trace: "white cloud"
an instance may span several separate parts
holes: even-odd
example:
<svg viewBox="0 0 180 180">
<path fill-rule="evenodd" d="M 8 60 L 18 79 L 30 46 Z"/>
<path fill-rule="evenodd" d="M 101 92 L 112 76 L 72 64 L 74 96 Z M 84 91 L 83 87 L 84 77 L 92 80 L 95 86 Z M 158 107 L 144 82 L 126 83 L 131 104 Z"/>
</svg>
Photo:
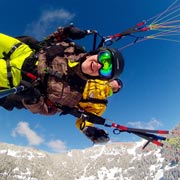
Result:
<svg viewBox="0 0 180 180">
<path fill-rule="evenodd" d="M 65 144 L 65 143 L 60 140 L 52 140 L 54 141 L 50 141 L 47 145 L 48 147 L 52 149 L 52 151 L 57 152 L 63 152 L 67 150 L 67 148 Z"/>
<path fill-rule="evenodd" d="M 46 145 L 49 149 L 50 151 L 57 152 L 64 152 L 68 149 L 63 141 L 59 140 L 53 140 L 49 142 L 46 141 L 33 130 L 30 128 L 28 123 L 26 122 L 20 122 L 16 125 L 18 126 L 14 129 L 13 128 L 12 135 L 14 137 L 21 136 L 26 138 L 28 142 L 28 145 L 33 146 L 37 146 L 41 144 L 42 144 Z"/>
<path fill-rule="evenodd" d="M 136 128 L 154 129 L 160 126 L 161 124 L 161 122 L 154 118 L 152 119 L 148 122 L 137 121 L 135 122 L 128 122 L 128 125 L 132 126 Z"/>
<path fill-rule="evenodd" d="M 55 28 L 59 27 L 58 26 L 62 26 L 67 23 L 71 21 L 72 21 L 73 17 L 74 19 L 75 14 L 71 13 L 66 10 L 62 9 L 56 9 L 52 10 L 44 10 L 41 15 L 39 19 L 38 20 L 31 23 L 27 25 L 25 32 L 26 35 L 30 35 L 37 38 L 37 39 L 40 38 L 42 39 L 42 37 L 47 36 L 48 30 L 49 29 L 51 29 L 51 32 L 57 30 L 53 27 L 56 26 Z"/>
<path fill-rule="evenodd" d="M 18 135 L 25 137 L 28 141 L 29 145 L 38 145 L 44 142 L 44 139 L 41 137 L 34 131 L 30 128 L 28 123 L 26 122 L 19 122 L 16 128 L 13 130 L 12 134 L 15 138 Z"/>
</svg>

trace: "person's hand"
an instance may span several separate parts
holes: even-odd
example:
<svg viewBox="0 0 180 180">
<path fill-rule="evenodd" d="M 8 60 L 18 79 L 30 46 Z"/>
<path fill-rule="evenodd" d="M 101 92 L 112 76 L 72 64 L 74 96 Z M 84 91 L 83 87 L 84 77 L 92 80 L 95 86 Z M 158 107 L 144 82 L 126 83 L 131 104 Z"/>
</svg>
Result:
<svg viewBox="0 0 180 180">
<path fill-rule="evenodd" d="M 33 87 L 31 83 L 26 81 L 23 81 L 22 79 L 21 84 L 22 85 L 25 87 L 25 90 L 21 92 L 20 91 L 19 97 L 20 95 L 23 100 L 25 104 L 35 104 L 39 101 L 41 94 L 39 90 Z"/>
<path fill-rule="evenodd" d="M 71 25 L 64 27 L 58 27 L 58 29 L 47 37 L 47 40 L 53 40 L 53 41 L 55 40 L 56 42 L 60 42 L 65 39 L 69 38 L 73 40 L 80 39 L 84 38 L 88 33 L 88 31 L 84 30 L 82 30 L 76 27 L 71 24 Z"/>
<path fill-rule="evenodd" d="M 105 130 L 97 128 L 97 127 L 90 126 L 86 126 L 83 130 L 83 132 L 94 144 L 98 144 L 107 143 L 110 139 L 107 132 Z"/>
<path fill-rule="evenodd" d="M 64 26 L 63 34 L 67 36 L 68 37 L 73 40 L 80 39 L 84 38 L 87 34 L 87 31 L 83 30 L 80 29 L 72 25 L 70 25 L 65 27 Z"/>
</svg>

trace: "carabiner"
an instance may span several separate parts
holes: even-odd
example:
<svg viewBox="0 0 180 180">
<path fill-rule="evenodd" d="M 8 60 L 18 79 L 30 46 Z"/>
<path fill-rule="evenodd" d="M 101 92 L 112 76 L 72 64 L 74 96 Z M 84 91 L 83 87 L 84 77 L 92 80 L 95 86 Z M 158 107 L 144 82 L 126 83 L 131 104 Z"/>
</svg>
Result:
<svg viewBox="0 0 180 180">
<path fill-rule="evenodd" d="M 83 120 L 80 124 L 80 129 L 81 131 L 85 128 L 86 124 L 85 120 Z"/>
<path fill-rule="evenodd" d="M 113 130 L 113 133 L 117 135 L 121 133 L 121 130 L 120 130 L 116 128 Z"/>
<path fill-rule="evenodd" d="M 111 39 L 113 38 L 107 38 L 107 40 L 106 38 L 104 42 L 105 46 L 110 46 L 115 42 Z"/>
</svg>

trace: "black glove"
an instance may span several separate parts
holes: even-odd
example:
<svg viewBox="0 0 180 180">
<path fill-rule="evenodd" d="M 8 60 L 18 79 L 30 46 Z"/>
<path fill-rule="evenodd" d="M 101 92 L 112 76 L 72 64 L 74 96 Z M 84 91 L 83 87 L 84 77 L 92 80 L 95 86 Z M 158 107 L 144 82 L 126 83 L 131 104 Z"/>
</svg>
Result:
<svg viewBox="0 0 180 180">
<path fill-rule="evenodd" d="M 70 25 L 66 27 L 64 27 L 64 29 L 63 34 L 66 35 L 73 40 L 80 39 L 84 38 L 87 34 L 88 33 L 84 30 L 82 30 L 78 28 L 73 26 L 74 25 Z"/>
<path fill-rule="evenodd" d="M 96 144 L 99 144 L 108 142 L 110 139 L 107 132 L 102 129 L 97 128 L 97 127 L 88 126 L 83 129 L 83 133 L 90 139 L 91 139 L 92 142 Z"/>
<path fill-rule="evenodd" d="M 33 87 L 32 84 L 26 81 L 23 81 L 22 79 L 21 84 L 22 85 L 25 87 L 25 90 L 21 92 L 19 93 L 21 94 L 19 94 L 26 104 L 34 104 L 38 103 L 38 102 L 40 99 L 41 94 L 39 90 Z"/>
<path fill-rule="evenodd" d="M 57 56 L 63 57 L 64 55 L 64 48 L 62 46 L 58 45 L 53 45 L 55 46 L 51 46 L 51 47 L 46 49 L 46 57 L 48 61 L 51 61 Z"/>
</svg>

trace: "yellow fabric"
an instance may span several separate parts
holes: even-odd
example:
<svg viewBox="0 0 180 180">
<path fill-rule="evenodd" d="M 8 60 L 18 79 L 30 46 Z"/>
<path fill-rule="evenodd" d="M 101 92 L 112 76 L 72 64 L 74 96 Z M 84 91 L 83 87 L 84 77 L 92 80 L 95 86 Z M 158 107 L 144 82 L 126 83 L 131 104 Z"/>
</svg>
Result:
<svg viewBox="0 0 180 180">
<path fill-rule="evenodd" d="M 18 86 L 20 82 L 21 78 L 21 71 L 17 69 L 21 69 L 22 66 L 25 59 L 29 56 L 30 56 L 33 51 L 30 49 L 28 45 L 24 44 L 22 44 L 11 54 L 10 59 L 11 70 L 13 79 L 13 84 L 14 86 Z M 3 52 L 7 53 L 11 50 L 13 46 L 20 42 L 20 41 L 14 38 L 1 33 L 0 34 L 0 87 L 3 88 L 10 88 L 9 82 L 7 78 L 7 70 L 6 61 L 2 58 L 4 57 Z"/>
<path fill-rule="evenodd" d="M 77 61 L 73 62 L 70 60 L 68 60 L 68 66 L 72 68 L 73 67 L 74 67 L 79 64 L 79 62 L 75 62 Z"/>
<path fill-rule="evenodd" d="M 112 89 L 109 84 L 108 81 L 96 80 L 88 80 L 85 87 L 83 94 L 83 98 L 86 99 L 90 97 L 93 98 L 100 99 L 102 100 L 107 99 L 108 96 L 112 94 Z M 80 102 L 79 105 L 82 109 L 88 112 L 90 112 L 96 115 L 101 116 L 104 112 L 106 108 L 106 104 L 101 103 L 87 102 Z M 82 122 L 82 121 L 79 117 L 76 122 L 76 126 L 79 130 Z M 93 126 L 93 124 L 89 122 L 86 121 L 85 124 L 85 126 Z"/>
</svg>

